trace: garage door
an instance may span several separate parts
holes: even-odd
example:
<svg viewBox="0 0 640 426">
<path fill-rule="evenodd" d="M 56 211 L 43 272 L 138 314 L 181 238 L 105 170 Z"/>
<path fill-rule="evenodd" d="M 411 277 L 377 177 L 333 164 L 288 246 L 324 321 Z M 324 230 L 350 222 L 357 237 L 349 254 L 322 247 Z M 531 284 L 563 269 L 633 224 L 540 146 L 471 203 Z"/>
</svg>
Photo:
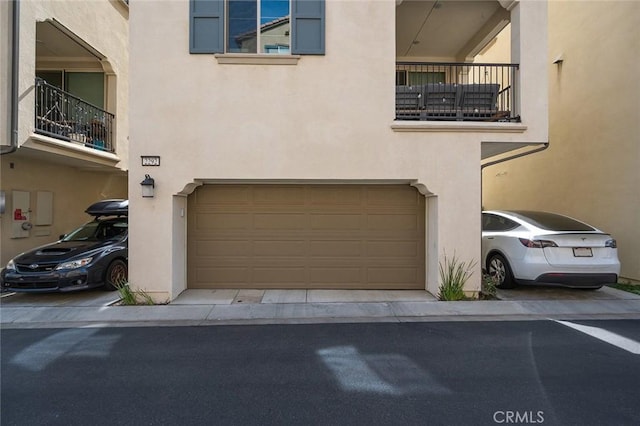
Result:
<svg viewBox="0 0 640 426">
<path fill-rule="evenodd" d="M 408 185 L 205 185 L 196 189 L 188 201 L 188 288 L 267 288 L 271 289 L 294 288 L 343 289 L 425 289 L 425 199 L 416 189 Z"/>
</svg>

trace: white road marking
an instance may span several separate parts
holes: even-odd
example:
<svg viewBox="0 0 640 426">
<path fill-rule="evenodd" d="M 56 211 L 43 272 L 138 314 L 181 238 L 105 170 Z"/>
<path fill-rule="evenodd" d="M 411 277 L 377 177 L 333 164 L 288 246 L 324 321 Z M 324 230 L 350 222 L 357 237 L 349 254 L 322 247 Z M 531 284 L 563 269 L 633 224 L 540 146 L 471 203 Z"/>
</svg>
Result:
<svg viewBox="0 0 640 426">
<path fill-rule="evenodd" d="M 67 357 L 67 363 L 74 357 L 82 356 L 107 359 L 121 335 L 114 334 L 110 335 L 98 334 L 101 330 L 97 328 L 78 328 L 63 330 L 47 337 L 25 348 L 11 359 L 10 363 L 30 371 L 36 372 L 43 371 L 54 362 L 65 362 L 64 358 Z"/>
<path fill-rule="evenodd" d="M 368 392 L 391 395 L 404 395 L 421 393 L 452 394 L 449 389 L 439 384 L 430 374 L 404 355 L 398 354 L 361 354 L 354 346 L 340 346 L 321 349 L 316 352 L 322 361 L 334 375 L 343 390 L 351 392 Z"/>
<path fill-rule="evenodd" d="M 640 343 L 636 341 L 601 328 L 577 324 L 566 321 L 554 320 L 558 323 L 584 333 L 600 340 L 637 355 L 640 354 Z"/>
</svg>

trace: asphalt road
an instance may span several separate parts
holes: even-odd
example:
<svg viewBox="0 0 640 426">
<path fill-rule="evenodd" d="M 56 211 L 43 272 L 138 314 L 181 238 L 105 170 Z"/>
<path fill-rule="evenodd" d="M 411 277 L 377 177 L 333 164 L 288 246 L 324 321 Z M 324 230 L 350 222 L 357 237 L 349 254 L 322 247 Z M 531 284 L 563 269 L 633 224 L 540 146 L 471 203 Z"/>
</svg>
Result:
<svg viewBox="0 0 640 426">
<path fill-rule="evenodd" d="M 2 425 L 410 425 L 493 425 L 497 424 L 640 425 L 640 356 L 554 321 L 526 322 L 474 322 L 343 324 L 130 328 L 17 329 L 1 330 L 1 380 L 0 421 Z M 640 339 L 640 322 L 631 320 L 608 321 L 575 321 L 571 323 L 596 327 L 620 337 L 633 347 Z"/>
</svg>

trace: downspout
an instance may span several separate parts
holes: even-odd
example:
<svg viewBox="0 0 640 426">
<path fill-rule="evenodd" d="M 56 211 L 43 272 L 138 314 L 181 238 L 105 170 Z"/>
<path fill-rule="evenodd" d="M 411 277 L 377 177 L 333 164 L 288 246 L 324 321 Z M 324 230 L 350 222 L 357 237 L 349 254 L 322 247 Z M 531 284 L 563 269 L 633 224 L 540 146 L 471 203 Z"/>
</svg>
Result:
<svg viewBox="0 0 640 426">
<path fill-rule="evenodd" d="M 500 159 L 486 163 L 481 165 L 481 169 L 485 169 L 483 168 L 494 165 L 519 158 L 539 152 L 546 150 L 549 146 L 549 141 L 542 143 L 542 146 L 537 148 L 530 151 L 525 152 L 517 154 Z"/>
<path fill-rule="evenodd" d="M 11 56 L 12 62 L 10 114 L 11 116 L 11 125 L 10 146 L 1 146 L 0 155 L 14 153 L 18 147 L 18 96 L 19 74 L 19 31 L 20 5 L 19 0 L 12 0 L 12 43 Z"/>
</svg>

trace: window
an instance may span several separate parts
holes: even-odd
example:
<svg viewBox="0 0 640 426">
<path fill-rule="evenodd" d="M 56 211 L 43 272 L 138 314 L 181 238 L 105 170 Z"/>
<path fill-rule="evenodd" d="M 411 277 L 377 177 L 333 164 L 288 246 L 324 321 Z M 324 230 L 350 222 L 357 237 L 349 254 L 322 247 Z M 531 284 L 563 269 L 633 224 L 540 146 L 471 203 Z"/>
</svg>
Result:
<svg viewBox="0 0 640 426">
<path fill-rule="evenodd" d="M 105 103 L 104 88 L 104 73 L 100 72 L 84 72 L 62 71 L 45 71 L 37 70 L 36 77 L 43 79 L 48 83 L 85 101 L 100 108 L 104 108 Z"/>
<path fill-rule="evenodd" d="M 420 85 L 434 83 L 445 83 L 445 72 L 418 72 L 408 71 L 408 79 L 409 85 Z"/>
<path fill-rule="evenodd" d="M 63 71 L 40 71 L 36 70 L 36 77 L 40 78 L 44 80 L 49 84 L 54 86 L 64 91 L 63 82 Z"/>
<path fill-rule="evenodd" d="M 563 231 L 574 232 L 572 231 L 581 232 L 592 232 L 596 230 L 592 227 L 584 223 L 565 216 L 547 212 L 529 211 L 517 211 L 512 213 L 513 215 L 523 219 L 535 226 L 542 229 L 559 232 Z"/>
<path fill-rule="evenodd" d="M 290 54 L 290 4 L 289 0 L 228 0 L 227 35 L 226 53 L 259 53 Z"/>
<path fill-rule="evenodd" d="M 325 0 L 190 0 L 190 53 L 196 54 L 209 53 L 218 53 L 324 55 L 324 36 Z"/>
<path fill-rule="evenodd" d="M 507 231 L 512 230 L 521 225 L 511 220 L 504 217 L 490 214 L 482 214 L 483 222 L 482 231 L 496 232 Z"/>
<path fill-rule="evenodd" d="M 433 83 L 445 83 L 446 77 L 445 72 L 428 72 L 418 71 L 396 70 L 396 85 L 402 85 L 400 86 L 409 85 L 413 86 L 416 85 L 421 85 Z"/>
</svg>

